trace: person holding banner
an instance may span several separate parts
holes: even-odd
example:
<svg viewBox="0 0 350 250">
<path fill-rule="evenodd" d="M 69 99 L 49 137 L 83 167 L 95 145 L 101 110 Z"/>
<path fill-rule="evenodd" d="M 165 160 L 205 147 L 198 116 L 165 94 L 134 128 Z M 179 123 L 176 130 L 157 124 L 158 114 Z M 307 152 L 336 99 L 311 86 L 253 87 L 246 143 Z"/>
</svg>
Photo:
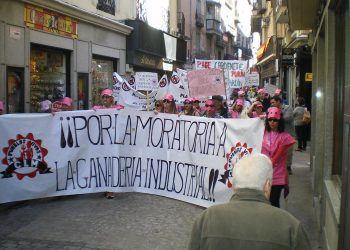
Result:
<svg viewBox="0 0 350 250">
<path fill-rule="evenodd" d="M 190 97 L 189 97 L 185 99 L 184 104 L 184 110 L 178 114 L 180 115 L 184 115 L 195 116 L 199 116 L 199 112 L 194 108 L 193 103 L 194 99 Z"/>
<path fill-rule="evenodd" d="M 221 116 L 216 112 L 215 103 L 213 100 L 207 100 L 205 104 L 203 117 L 212 118 L 224 118 Z"/>
<path fill-rule="evenodd" d="M 101 91 L 102 105 L 95 105 L 93 108 L 93 110 L 104 109 L 115 109 L 119 110 L 124 108 L 124 106 L 120 105 L 114 105 L 114 101 L 113 92 L 111 89 L 105 89 Z M 105 197 L 108 199 L 113 199 L 114 197 L 114 193 L 112 192 L 105 192 Z"/>
<path fill-rule="evenodd" d="M 176 106 L 175 101 L 173 96 L 169 94 L 167 94 L 163 97 L 164 109 L 164 113 L 173 114 L 177 114 Z"/>
<path fill-rule="evenodd" d="M 102 105 L 97 105 L 93 106 L 92 110 L 105 109 L 124 109 L 124 106 L 120 105 L 114 105 L 114 101 L 113 92 L 111 89 L 105 89 L 101 91 Z"/>
<path fill-rule="evenodd" d="M 201 115 L 203 111 L 201 106 L 199 104 L 200 102 L 198 97 L 194 97 L 193 104 L 193 106 L 199 113 Z"/>
<path fill-rule="evenodd" d="M 223 117 L 223 118 L 227 118 L 229 117 L 228 112 L 228 108 L 224 106 L 223 101 L 223 97 L 219 95 L 214 95 L 213 97 L 212 95 L 212 100 L 214 100 L 215 104 L 216 111 L 218 114 L 219 115 Z"/>
<path fill-rule="evenodd" d="M 69 97 L 65 97 L 59 101 L 53 102 L 51 106 L 51 111 L 53 115 L 56 112 L 68 111 L 72 111 L 73 107 L 72 106 L 73 100 Z"/>
<path fill-rule="evenodd" d="M 267 118 L 265 121 L 265 130 L 263 138 L 262 149 L 262 153 L 268 156 L 271 160 L 273 164 L 273 170 L 272 187 L 271 191 L 270 200 L 271 204 L 276 207 L 280 207 L 280 197 L 282 189 L 284 189 L 284 196 L 286 197 L 289 191 L 288 182 L 288 176 L 286 164 L 288 149 L 293 146 L 295 142 L 294 138 L 288 133 L 284 131 L 284 121 L 281 109 L 274 107 L 270 107 L 267 112 Z"/>
<path fill-rule="evenodd" d="M 268 200 L 271 192 L 272 166 L 271 160 L 263 154 L 256 153 L 242 158 L 235 164 L 232 171 L 233 191 L 233 195 L 228 203 L 212 206 L 202 212 L 193 224 L 191 236 L 187 250 L 197 250 L 218 249 L 222 250 L 241 249 L 267 250 L 276 249 L 281 249 L 310 250 L 310 243 L 306 233 L 301 222 L 288 212 L 270 205 Z"/>
<path fill-rule="evenodd" d="M 241 99 L 237 99 L 232 108 L 232 111 L 230 113 L 230 117 L 235 119 L 240 118 L 248 118 L 247 110 L 245 109 L 244 108 L 244 101 Z"/>
<path fill-rule="evenodd" d="M 154 112 L 157 113 L 163 113 L 164 111 L 164 104 L 162 100 L 156 100 L 154 106 Z"/>
</svg>

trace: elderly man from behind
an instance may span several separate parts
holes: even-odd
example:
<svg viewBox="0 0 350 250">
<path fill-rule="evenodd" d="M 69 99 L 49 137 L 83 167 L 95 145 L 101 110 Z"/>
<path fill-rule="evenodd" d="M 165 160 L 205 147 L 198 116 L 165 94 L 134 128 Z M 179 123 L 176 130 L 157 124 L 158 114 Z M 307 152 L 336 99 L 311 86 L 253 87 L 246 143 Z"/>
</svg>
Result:
<svg viewBox="0 0 350 250">
<path fill-rule="evenodd" d="M 217 249 L 224 250 L 228 249 L 233 250 L 243 249 L 266 250 L 283 250 L 292 249 L 299 250 L 310 249 L 310 245 L 302 224 L 294 217 L 285 210 L 271 206 L 269 202 L 269 197 L 271 188 L 272 172 L 272 164 L 269 158 L 261 154 L 255 154 L 245 157 L 236 163 L 232 171 L 234 194 L 229 203 L 213 206 L 205 210 L 201 215 L 194 223 L 188 249 L 192 250 L 196 249 Z"/>
</svg>

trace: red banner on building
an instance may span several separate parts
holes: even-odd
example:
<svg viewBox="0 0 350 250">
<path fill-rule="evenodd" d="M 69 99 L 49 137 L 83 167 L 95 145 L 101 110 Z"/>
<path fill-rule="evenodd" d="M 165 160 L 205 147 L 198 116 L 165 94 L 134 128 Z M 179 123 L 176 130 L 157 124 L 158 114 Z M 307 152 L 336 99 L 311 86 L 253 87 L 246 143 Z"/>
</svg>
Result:
<svg viewBox="0 0 350 250">
<path fill-rule="evenodd" d="M 77 38 L 77 21 L 67 16 L 42 8 L 29 5 L 26 5 L 24 11 L 24 22 L 26 26 L 31 28 L 61 35 L 62 36 L 73 38 Z"/>
</svg>

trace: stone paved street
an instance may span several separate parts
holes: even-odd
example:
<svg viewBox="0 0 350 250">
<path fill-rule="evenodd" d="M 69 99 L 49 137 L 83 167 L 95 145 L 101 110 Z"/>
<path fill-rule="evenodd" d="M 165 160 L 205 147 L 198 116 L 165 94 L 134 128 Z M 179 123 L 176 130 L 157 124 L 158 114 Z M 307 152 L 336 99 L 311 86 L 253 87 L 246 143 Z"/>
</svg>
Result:
<svg viewBox="0 0 350 250">
<path fill-rule="evenodd" d="M 121 249 L 126 250 L 130 249 L 158 250 L 185 249 L 188 242 L 193 221 L 203 208 L 180 201 L 154 195 L 135 193 L 120 193 L 112 200 L 105 199 L 102 193 L 51 198 L 11 203 L 0 205 L 0 249 Z M 319 249 L 318 231 L 312 205 L 312 199 L 309 164 L 308 166 L 308 153 L 294 152 L 293 174 L 290 178 L 291 191 L 287 201 L 282 201 L 282 207 L 292 213 L 303 222 L 310 238 L 313 249 Z"/>
</svg>

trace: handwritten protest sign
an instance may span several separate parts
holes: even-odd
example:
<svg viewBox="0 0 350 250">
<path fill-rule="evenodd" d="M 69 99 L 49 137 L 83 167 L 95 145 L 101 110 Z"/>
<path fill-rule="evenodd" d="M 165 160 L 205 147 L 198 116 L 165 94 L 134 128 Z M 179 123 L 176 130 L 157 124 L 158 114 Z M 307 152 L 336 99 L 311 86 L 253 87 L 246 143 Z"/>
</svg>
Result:
<svg viewBox="0 0 350 250">
<path fill-rule="evenodd" d="M 251 72 L 253 73 L 247 73 L 246 75 L 245 86 L 259 86 L 259 73 L 255 72 Z"/>
<path fill-rule="evenodd" d="M 187 75 L 189 83 L 189 91 L 191 96 L 202 96 L 221 95 L 225 95 L 225 87 L 223 71 L 220 69 L 203 69 L 199 70 L 189 71 Z"/>
<path fill-rule="evenodd" d="M 114 192 L 139 192 L 165 196 L 206 207 L 228 201 L 232 195 L 231 171 L 237 161 L 244 156 L 261 151 L 264 126 L 261 119 L 214 119 L 199 117 L 158 114 L 151 112 L 106 109 L 98 110 L 58 112 L 55 116 L 48 114 L 10 114 L 0 116 L 0 146 L 1 150 L 0 179 L 0 203 L 47 197 L 109 191 Z"/>
<path fill-rule="evenodd" d="M 157 90 L 158 88 L 158 77 L 157 73 L 151 72 L 136 72 L 135 78 L 136 86 L 136 90 L 141 90 L 150 91 Z"/>
</svg>

